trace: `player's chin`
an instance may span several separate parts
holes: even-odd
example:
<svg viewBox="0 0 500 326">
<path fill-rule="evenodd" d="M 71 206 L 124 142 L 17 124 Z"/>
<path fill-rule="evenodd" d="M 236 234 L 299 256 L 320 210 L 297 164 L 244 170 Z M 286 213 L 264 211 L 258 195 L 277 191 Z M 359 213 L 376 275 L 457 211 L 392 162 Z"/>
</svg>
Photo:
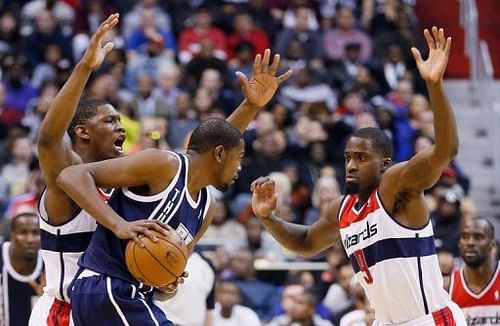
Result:
<svg viewBox="0 0 500 326">
<path fill-rule="evenodd" d="M 346 182 L 346 193 L 349 194 L 355 194 L 359 192 L 359 185 L 357 183 L 351 182 Z"/>
</svg>

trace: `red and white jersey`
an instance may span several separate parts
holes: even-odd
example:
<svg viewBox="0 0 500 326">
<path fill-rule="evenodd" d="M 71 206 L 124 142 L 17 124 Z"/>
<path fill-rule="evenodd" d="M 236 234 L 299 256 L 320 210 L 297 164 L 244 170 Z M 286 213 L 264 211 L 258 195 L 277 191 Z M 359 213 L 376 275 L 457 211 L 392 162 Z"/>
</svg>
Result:
<svg viewBox="0 0 500 326">
<path fill-rule="evenodd" d="M 469 289 L 465 281 L 463 268 L 453 273 L 452 276 L 450 286 L 450 295 L 453 301 L 457 303 L 464 313 L 467 321 L 468 325 L 500 325 L 500 261 L 492 278 L 487 285 L 481 292 L 476 294 Z"/>
<path fill-rule="evenodd" d="M 434 242 L 432 224 L 430 223 L 420 229 L 411 229 L 400 224 L 388 214 L 379 197 L 378 192 L 374 191 L 363 206 L 356 208 L 358 200 L 358 195 L 347 195 L 343 200 L 339 213 L 339 220 L 340 232 L 343 245 L 355 271 L 357 279 L 362 286 L 374 310 L 378 325 L 400 324 L 405 325 L 441 325 L 437 322 L 433 322 L 432 313 L 451 308 L 454 317 L 448 316 L 453 322 L 457 310 L 460 320 L 460 313 L 458 308 L 451 300 L 449 296 L 443 288 L 443 280 L 439 267 Z M 448 324 L 465 325 L 462 321 Z"/>
</svg>

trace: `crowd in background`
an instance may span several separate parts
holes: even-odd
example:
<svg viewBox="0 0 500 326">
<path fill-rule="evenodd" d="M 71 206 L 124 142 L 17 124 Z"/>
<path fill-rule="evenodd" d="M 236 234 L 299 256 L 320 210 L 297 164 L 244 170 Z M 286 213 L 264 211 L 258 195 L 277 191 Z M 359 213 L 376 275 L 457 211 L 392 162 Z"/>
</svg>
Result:
<svg viewBox="0 0 500 326">
<path fill-rule="evenodd" d="M 349 135 L 356 129 L 374 126 L 385 130 L 394 143 L 395 161 L 403 161 L 433 144 L 433 117 L 424 83 L 420 80 L 409 50 L 412 45 L 424 50 L 419 23 L 413 11 L 413 0 L 140 0 L 91 0 L 69 1 L 55 0 L 5 1 L 0 2 L 0 206 L 3 235 L 9 237 L 8 221 L 18 213 L 34 211 L 44 184 L 36 159 L 37 131 L 50 104 L 88 44 L 89 36 L 110 13 L 120 12 L 122 22 L 109 38 L 115 45 L 99 70 L 92 75 L 85 92 L 85 98 L 104 98 L 114 105 L 121 114 L 127 137 L 125 152 L 132 153 L 150 147 L 182 151 L 190 131 L 203 119 L 210 117 L 227 117 L 243 99 L 235 72 L 240 71 L 250 77 L 254 56 L 268 48 L 281 55 L 281 70 L 294 69 L 294 75 L 279 90 L 273 101 L 258 116 L 244 135 L 246 151 L 239 180 L 226 194 L 214 192 L 217 198 L 214 221 L 198 245 L 209 256 L 219 282 L 216 298 L 219 314 L 240 302 L 242 314 L 257 314 L 259 320 L 275 325 L 286 325 L 289 320 L 316 319 L 315 325 L 349 325 L 349 319 L 374 319 L 360 286 L 352 282 L 353 272 L 341 247 L 335 247 L 312 259 L 327 262 L 329 267 L 321 272 L 289 272 L 278 280 L 263 277 L 253 266 L 305 259 L 283 249 L 264 229 L 252 213 L 250 203 L 250 183 L 259 176 L 269 176 L 275 180 L 278 188 L 278 215 L 296 223 L 311 224 L 317 220 L 328 202 L 343 193 L 344 165 L 343 149 Z M 427 192 L 437 247 L 443 258 L 456 262 L 460 222 L 476 215 L 474 204 L 468 199 L 469 181 L 457 162 L 452 162 L 435 186 Z"/>
</svg>

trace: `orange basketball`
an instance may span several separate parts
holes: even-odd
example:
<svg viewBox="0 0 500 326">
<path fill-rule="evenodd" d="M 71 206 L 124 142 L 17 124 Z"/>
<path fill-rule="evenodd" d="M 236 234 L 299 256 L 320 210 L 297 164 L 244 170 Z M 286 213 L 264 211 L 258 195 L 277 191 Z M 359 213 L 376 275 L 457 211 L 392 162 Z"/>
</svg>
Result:
<svg viewBox="0 0 500 326">
<path fill-rule="evenodd" d="M 147 285 L 155 287 L 161 287 L 169 284 L 177 280 L 183 274 L 187 262 L 188 250 L 180 236 L 174 231 L 170 232 L 167 236 L 161 234 L 153 230 L 159 242 L 154 242 L 145 236 L 140 239 L 146 245 L 142 248 L 132 240 L 128 242 L 125 253 L 125 259 L 127 267 L 131 274 L 139 281 Z"/>
</svg>

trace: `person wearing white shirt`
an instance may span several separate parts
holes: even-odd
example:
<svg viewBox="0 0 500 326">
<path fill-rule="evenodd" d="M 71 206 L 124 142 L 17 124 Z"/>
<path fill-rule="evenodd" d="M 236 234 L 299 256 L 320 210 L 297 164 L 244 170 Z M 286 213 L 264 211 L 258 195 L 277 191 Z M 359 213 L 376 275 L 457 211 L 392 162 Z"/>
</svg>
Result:
<svg viewBox="0 0 500 326">
<path fill-rule="evenodd" d="M 240 299 L 240 293 L 238 288 L 234 282 L 228 281 L 220 281 L 217 287 L 216 294 L 217 301 L 214 312 L 214 325 L 221 326 L 258 326 L 262 325 L 256 313 L 251 309 L 247 307 L 239 305 Z"/>
</svg>

